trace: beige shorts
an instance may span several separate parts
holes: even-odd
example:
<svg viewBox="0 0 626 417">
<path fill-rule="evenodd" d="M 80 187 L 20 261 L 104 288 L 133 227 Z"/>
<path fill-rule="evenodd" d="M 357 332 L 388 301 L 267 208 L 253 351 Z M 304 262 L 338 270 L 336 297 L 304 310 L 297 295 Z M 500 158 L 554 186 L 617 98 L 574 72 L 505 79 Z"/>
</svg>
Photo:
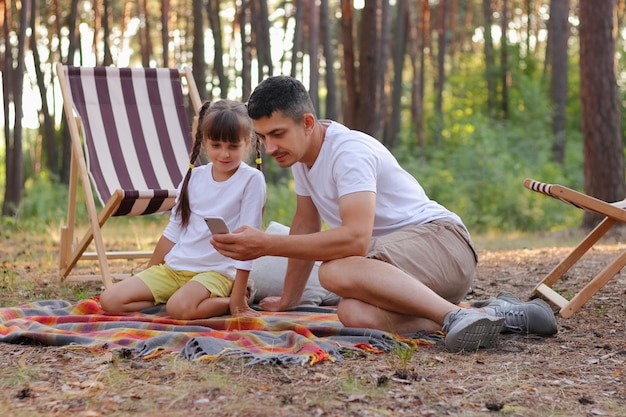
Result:
<svg viewBox="0 0 626 417">
<path fill-rule="evenodd" d="M 200 273 L 188 271 L 177 271 L 172 269 L 165 264 L 155 265 L 137 274 L 137 277 L 141 279 L 149 288 L 155 300 L 155 305 L 166 303 L 173 294 L 186 283 L 191 280 L 196 281 L 203 285 L 210 293 L 210 298 L 219 297 L 229 297 L 232 291 L 234 281 L 227 277 L 215 271 L 209 271 Z"/>
<path fill-rule="evenodd" d="M 409 226 L 384 236 L 372 240 L 366 257 L 380 260 L 392 264 L 423 283 L 433 290 L 442 297 L 453 303 L 457 303 L 465 298 L 472 283 L 476 268 L 477 256 L 469 235 L 464 228 L 454 223 L 446 221 L 435 221 L 419 226 Z"/>
</svg>

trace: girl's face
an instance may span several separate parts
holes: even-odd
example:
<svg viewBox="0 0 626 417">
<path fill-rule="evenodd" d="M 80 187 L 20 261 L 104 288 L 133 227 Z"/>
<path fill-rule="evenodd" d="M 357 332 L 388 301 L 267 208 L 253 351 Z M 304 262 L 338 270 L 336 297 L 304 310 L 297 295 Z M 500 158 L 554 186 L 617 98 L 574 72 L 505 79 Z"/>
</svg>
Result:
<svg viewBox="0 0 626 417">
<path fill-rule="evenodd" d="M 235 173 L 244 157 L 250 142 L 249 137 L 234 143 L 210 140 L 206 140 L 205 145 L 208 157 L 213 164 L 212 172 L 215 180 L 219 181 L 223 181 L 229 178 Z"/>
</svg>

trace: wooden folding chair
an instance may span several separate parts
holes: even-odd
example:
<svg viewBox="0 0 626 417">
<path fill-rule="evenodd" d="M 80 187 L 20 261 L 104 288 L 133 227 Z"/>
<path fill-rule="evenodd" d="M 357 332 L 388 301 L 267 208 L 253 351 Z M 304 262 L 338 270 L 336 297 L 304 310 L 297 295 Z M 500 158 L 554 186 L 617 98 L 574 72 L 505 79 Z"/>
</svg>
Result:
<svg viewBox="0 0 626 417">
<path fill-rule="evenodd" d="M 559 314 L 565 318 L 570 317 L 586 303 L 597 292 L 626 265 L 626 250 L 609 263 L 569 300 L 555 291 L 552 287 L 573 265 L 577 263 L 588 250 L 616 224 L 621 223 L 626 223 L 626 200 L 610 203 L 598 199 L 557 184 L 546 184 L 527 178 L 524 182 L 524 186 L 529 189 L 560 200 L 575 207 L 602 215 L 604 219 L 593 229 L 569 255 L 564 259 L 533 289 L 532 294 L 540 294 L 561 308 Z"/>
<path fill-rule="evenodd" d="M 106 288 L 113 284 L 108 259 L 150 258 L 152 251 L 106 251 L 101 229 L 110 216 L 132 216 L 169 211 L 174 204 L 177 187 L 189 167 L 189 154 L 193 141 L 192 130 L 185 108 L 183 78 L 195 113 L 194 126 L 201 105 L 201 101 L 190 69 L 90 67 L 74 67 L 57 64 L 56 70 L 63 98 L 65 112 L 71 139 L 71 162 L 67 224 L 61 227 L 60 246 L 60 272 L 63 279 L 80 280 L 102 279 Z M 84 193 L 90 227 L 80 241 L 74 242 L 78 180 Z M 102 275 L 79 275 L 70 273 L 79 260 L 98 260 Z M 103 206 L 98 214 L 94 197 L 94 190 Z M 96 252 L 85 252 L 93 240 Z"/>
</svg>

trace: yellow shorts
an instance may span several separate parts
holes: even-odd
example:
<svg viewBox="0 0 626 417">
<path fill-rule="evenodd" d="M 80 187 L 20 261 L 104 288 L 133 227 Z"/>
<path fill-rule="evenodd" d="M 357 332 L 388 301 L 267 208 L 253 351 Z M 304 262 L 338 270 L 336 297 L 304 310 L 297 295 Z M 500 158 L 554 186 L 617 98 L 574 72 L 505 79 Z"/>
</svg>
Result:
<svg viewBox="0 0 626 417">
<path fill-rule="evenodd" d="M 149 288 L 155 300 L 155 305 L 166 303 L 172 295 L 186 283 L 191 280 L 198 282 L 204 286 L 210 293 L 210 298 L 221 297 L 229 297 L 232 291 L 234 281 L 228 277 L 221 274 L 215 271 L 209 271 L 200 273 L 182 270 L 178 271 L 172 269 L 165 264 L 155 265 L 137 274 L 137 277 L 141 279 Z"/>
</svg>

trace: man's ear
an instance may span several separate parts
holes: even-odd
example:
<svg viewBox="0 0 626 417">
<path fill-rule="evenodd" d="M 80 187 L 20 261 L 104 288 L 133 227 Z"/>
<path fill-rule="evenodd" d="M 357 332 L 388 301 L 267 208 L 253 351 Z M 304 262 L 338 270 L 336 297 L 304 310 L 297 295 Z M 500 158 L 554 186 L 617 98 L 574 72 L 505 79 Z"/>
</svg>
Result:
<svg viewBox="0 0 626 417">
<path fill-rule="evenodd" d="M 312 131 L 315 125 L 315 116 L 311 113 L 305 113 L 303 117 L 303 121 L 305 130 L 309 133 Z"/>
</svg>

